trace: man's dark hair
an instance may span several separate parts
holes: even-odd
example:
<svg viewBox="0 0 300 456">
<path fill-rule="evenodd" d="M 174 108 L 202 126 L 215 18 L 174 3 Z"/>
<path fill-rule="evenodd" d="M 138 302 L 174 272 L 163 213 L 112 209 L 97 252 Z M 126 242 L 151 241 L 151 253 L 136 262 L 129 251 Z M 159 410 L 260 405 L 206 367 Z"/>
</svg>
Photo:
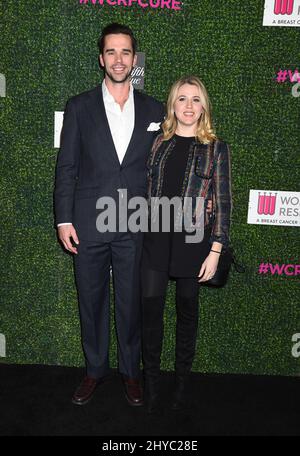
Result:
<svg viewBox="0 0 300 456">
<path fill-rule="evenodd" d="M 127 26 L 121 24 L 115 23 L 114 23 L 107 25 L 102 31 L 102 33 L 98 41 L 98 45 L 100 53 L 101 54 L 103 54 L 105 39 L 106 36 L 112 34 L 124 34 L 130 36 L 132 44 L 133 52 L 133 54 L 135 54 L 137 49 L 137 42 L 135 38 L 131 29 Z"/>
</svg>

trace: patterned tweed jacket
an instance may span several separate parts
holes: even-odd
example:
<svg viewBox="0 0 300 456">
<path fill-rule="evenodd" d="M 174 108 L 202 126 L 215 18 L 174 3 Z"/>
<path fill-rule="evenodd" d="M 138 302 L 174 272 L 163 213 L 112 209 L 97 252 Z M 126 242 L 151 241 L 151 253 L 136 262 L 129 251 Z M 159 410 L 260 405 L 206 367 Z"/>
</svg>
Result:
<svg viewBox="0 0 300 456">
<path fill-rule="evenodd" d="M 209 144 L 202 144 L 195 140 L 192 143 L 189 152 L 181 193 L 181 198 L 190 197 L 202 197 L 204 213 L 204 226 L 212 225 L 210 240 L 211 243 L 215 241 L 219 242 L 226 248 L 229 244 L 229 231 L 231 218 L 232 204 L 231 181 L 231 160 L 229 146 L 224 142 L 217 140 Z M 165 164 L 176 143 L 176 136 L 167 141 L 163 141 L 163 134 L 159 134 L 154 141 L 148 161 L 147 165 L 148 171 L 148 202 L 153 198 L 159 199 L 162 194 Z M 212 210 L 207 211 L 207 202 L 212 199 Z M 193 220 L 195 220 L 197 208 L 193 205 Z"/>
</svg>

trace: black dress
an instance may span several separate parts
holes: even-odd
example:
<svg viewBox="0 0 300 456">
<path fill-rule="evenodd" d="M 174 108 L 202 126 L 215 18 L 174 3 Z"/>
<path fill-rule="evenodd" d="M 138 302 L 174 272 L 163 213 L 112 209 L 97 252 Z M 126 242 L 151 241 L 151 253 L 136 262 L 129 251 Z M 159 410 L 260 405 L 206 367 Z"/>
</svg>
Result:
<svg viewBox="0 0 300 456">
<path fill-rule="evenodd" d="M 203 241 L 196 243 L 187 243 L 184 236 L 192 234 L 183 230 L 182 232 L 174 232 L 173 225 L 174 215 L 171 210 L 171 232 L 148 232 L 144 234 L 143 255 L 142 263 L 143 268 L 161 271 L 167 271 L 171 277 L 197 277 L 203 262 L 209 253 L 211 246 L 209 239 L 211 232 L 211 225 L 205 228 Z M 182 186 L 190 147 L 195 137 L 184 137 L 175 135 L 176 143 L 167 160 L 165 165 L 163 186 L 162 187 L 162 196 L 170 198 L 181 195 Z"/>
</svg>

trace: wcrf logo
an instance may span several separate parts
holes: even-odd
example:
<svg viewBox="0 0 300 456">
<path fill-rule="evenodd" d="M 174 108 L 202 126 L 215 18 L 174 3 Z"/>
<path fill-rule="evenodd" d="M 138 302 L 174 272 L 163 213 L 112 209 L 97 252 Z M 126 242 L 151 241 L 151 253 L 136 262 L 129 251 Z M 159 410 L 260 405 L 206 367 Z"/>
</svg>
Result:
<svg viewBox="0 0 300 456">
<path fill-rule="evenodd" d="M 268 26 L 300 26 L 300 0 L 265 0 L 264 17 L 263 21 L 263 25 Z"/>
<path fill-rule="evenodd" d="M 248 212 L 248 217 L 247 222 L 250 224 L 262 224 L 299 227 L 300 225 L 300 192 L 291 192 L 268 190 L 251 190 L 249 195 Z"/>
<path fill-rule="evenodd" d="M 282 15 L 287 14 L 285 15 L 290 15 L 293 13 L 294 5 L 294 0 L 275 0 L 274 8 L 274 12 L 276 15 L 280 14 Z"/>
</svg>

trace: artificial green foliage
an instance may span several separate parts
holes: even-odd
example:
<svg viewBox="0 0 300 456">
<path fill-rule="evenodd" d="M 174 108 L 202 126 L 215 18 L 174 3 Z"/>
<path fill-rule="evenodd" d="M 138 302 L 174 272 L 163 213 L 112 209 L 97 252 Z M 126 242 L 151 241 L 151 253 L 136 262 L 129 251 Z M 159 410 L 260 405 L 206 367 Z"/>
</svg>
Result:
<svg viewBox="0 0 300 456">
<path fill-rule="evenodd" d="M 6 76 L 7 96 L 0 99 L 1 161 L 1 261 L 0 265 L 1 287 L 0 333 L 6 335 L 7 355 L 2 361 L 12 363 L 38 363 L 83 366 L 77 303 L 71 256 L 65 253 L 57 242 L 54 226 L 52 193 L 57 149 L 53 148 L 54 125 L 54 111 L 63 111 L 68 98 L 93 87 L 103 79 L 97 61 L 97 40 L 103 26 L 115 21 L 130 25 L 137 35 L 140 50 L 146 53 L 145 92 L 165 102 L 171 83 L 185 73 L 195 73 L 203 80 L 211 97 L 217 134 L 231 145 L 234 205 L 231 238 L 239 259 L 247 267 L 246 274 L 231 273 L 230 281 L 223 290 L 202 288 L 200 295 L 199 335 L 194 370 L 204 372 L 296 375 L 300 373 L 300 359 L 292 356 L 292 335 L 300 332 L 299 290 L 296 276 L 259 275 L 258 268 L 260 261 L 297 264 L 297 227 L 247 225 L 247 214 L 249 189 L 298 191 L 299 115 L 300 98 L 292 97 L 287 83 L 277 84 L 274 79 L 278 68 L 294 68 L 299 62 L 299 27 L 262 27 L 264 2 L 260 0 L 185 0 L 182 11 L 104 6 L 80 5 L 78 0 L 25 1 L 3 0 L 1 4 L 1 51 L 0 72 Z M 170 283 L 165 315 L 165 337 L 161 368 L 172 371 L 174 364 L 175 322 L 174 283 Z M 112 312 L 111 365 L 117 367 L 116 339 Z"/>
</svg>

